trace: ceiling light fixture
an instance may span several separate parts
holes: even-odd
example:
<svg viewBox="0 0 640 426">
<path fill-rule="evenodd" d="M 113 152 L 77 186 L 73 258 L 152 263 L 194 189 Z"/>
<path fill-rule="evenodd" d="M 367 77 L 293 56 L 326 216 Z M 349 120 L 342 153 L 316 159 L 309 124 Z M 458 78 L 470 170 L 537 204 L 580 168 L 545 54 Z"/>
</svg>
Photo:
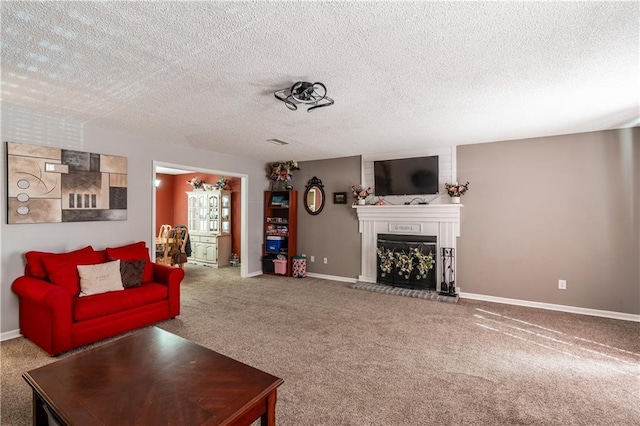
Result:
<svg viewBox="0 0 640 426">
<path fill-rule="evenodd" d="M 278 99 L 284 102 L 288 109 L 295 111 L 298 104 L 303 104 L 310 105 L 306 112 L 310 112 L 317 108 L 329 106 L 334 104 L 334 100 L 326 96 L 327 91 L 325 85 L 319 82 L 312 83 L 299 81 L 294 84 L 291 88 L 286 88 L 275 91 L 274 96 Z"/>
</svg>

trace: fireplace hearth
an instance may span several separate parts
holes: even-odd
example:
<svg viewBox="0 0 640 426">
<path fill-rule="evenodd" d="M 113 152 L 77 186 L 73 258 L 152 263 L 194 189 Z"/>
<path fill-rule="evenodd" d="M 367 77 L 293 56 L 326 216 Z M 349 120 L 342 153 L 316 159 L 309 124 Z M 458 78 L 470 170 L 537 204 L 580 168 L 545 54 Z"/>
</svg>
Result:
<svg viewBox="0 0 640 426">
<path fill-rule="evenodd" d="M 435 262 L 437 257 L 437 236 L 431 236 L 387 234 L 378 234 L 377 243 L 377 283 L 411 289 L 436 291 L 436 266 Z M 431 269 L 425 270 L 430 265 Z"/>
</svg>

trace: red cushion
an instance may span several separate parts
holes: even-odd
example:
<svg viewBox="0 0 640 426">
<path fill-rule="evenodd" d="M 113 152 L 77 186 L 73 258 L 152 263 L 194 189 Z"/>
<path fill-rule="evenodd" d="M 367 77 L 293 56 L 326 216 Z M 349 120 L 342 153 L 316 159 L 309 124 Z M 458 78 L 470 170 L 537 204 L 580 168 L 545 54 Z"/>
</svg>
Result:
<svg viewBox="0 0 640 426">
<path fill-rule="evenodd" d="M 141 242 L 119 247 L 106 249 L 106 253 L 108 258 L 113 260 L 118 259 L 127 261 L 144 259 L 146 262 L 143 272 L 142 279 L 142 283 L 154 281 L 153 270 L 148 250 L 145 242 L 141 241 Z"/>
<path fill-rule="evenodd" d="M 34 251 L 30 251 L 25 254 L 27 265 L 27 270 L 29 275 L 35 278 L 46 280 L 49 278 L 42 259 L 45 257 L 52 256 L 56 256 L 68 254 L 79 255 L 86 252 L 93 252 L 94 250 L 92 246 L 88 246 L 68 253 L 57 253 Z"/>
<path fill-rule="evenodd" d="M 110 292 L 77 298 L 75 302 L 74 315 L 74 321 L 81 321 L 105 316 L 111 314 L 149 304 L 154 302 L 163 300 L 168 297 L 168 287 L 164 285 L 155 283 L 146 283 L 139 287 L 125 289 L 124 291 Z"/>
<path fill-rule="evenodd" d="M 78 265 L 91 265 L 101 263 L 103 258 L 99 253 L 92 250 L 84 250 L 68 253 L 45 256 L 41 259 L 48 276 L 48 280 L 52 283 L 68 289 L 75 295 L 79 294 L 80 290 L 80 280 L 77 268 Z"/>
</svg>

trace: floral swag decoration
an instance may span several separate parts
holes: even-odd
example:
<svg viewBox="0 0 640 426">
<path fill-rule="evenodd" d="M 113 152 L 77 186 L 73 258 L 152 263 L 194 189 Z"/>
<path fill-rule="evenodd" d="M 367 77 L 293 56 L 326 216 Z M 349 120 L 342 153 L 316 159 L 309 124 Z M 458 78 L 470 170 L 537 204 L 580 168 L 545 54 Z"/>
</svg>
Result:
<svg viewBox="0 0 640 426">
<path fill-rule="evenodd" d="M 193 187 L 195 189 L 202 189 L 204 185 L 204 182 L 198 177 L 193 177 L 193 178 L 187 181 L 186 183 Z"/>
<path fill-rule="evenodd" d="M 221 176 L 219 180 L 214 184 L 206 184 L 203 180 L 198 177 L 195 177 L 185 182 L 195 189 L 202 189 L 210 191 L 210 190 L 225 189 L 230 180 L 224 176 Z"/>
<path fill-rule="evenodd" d="M 353 198 L 357 200 L 366 199 L 371 193 L 371 187 L 365 187 L 362 185 L 355 185 L 351 187 L 352 191 Z"/>
<path fill-rule="evenodd" d="M 288 182 L 292 180 L 294 171 L 300 170 L 299 166 L 297 161 L 291 160 L 292 161 L 280 162 L 268 163 L 266 167 L 266 177 L 271 181 L 275 181 Z"/>
<path fill-rule="evenodd" d="M 387 248 L 377 248 L 377 254 L 381 271 L 381 276 L 385 277 L 387 274 L 391 274 L 393 270 L 397 271 L 397 274 L 408 280 L 412 272 L 416 269 L 416 279 L 426 279 L 428 271 L 432 269 L 435 263 L 432 251 L 425 255 L 418 247 L 414 247 L 405 252 L 396 252 Z"/>
<path fill-rule="evenodd" d="M 458 184 L 458 182 L 454 183 L 445 183 L 445 187 L 449 196 L 452 197 L 459 197 L 465 194 L 468 190 L 469 181 L 468 183 L 468 181 L 464 184 Z"/>
<path fill-rule="evenodd" d="M 214 189 L 225 189 L 225 188 L 230 181 L 230 179 L 225 177 L 226 176 L 221 175 L 218 181 L 213 185 Z"/>
</svg>

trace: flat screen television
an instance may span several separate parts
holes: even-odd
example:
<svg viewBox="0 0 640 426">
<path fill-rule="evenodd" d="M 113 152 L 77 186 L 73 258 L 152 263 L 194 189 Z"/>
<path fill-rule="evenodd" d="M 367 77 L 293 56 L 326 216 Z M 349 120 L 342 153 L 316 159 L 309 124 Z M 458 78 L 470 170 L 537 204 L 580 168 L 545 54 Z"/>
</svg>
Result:
<svg viewBox="0 0 640 426">
<path fill-rule="evenodd" d="M 423 157 L 401 159 L 378 161 L 374 161 L 375 193 L 376 196 L 439 194 L 439 161 L 438 156 L 429 156 Z"/>
</svg>

